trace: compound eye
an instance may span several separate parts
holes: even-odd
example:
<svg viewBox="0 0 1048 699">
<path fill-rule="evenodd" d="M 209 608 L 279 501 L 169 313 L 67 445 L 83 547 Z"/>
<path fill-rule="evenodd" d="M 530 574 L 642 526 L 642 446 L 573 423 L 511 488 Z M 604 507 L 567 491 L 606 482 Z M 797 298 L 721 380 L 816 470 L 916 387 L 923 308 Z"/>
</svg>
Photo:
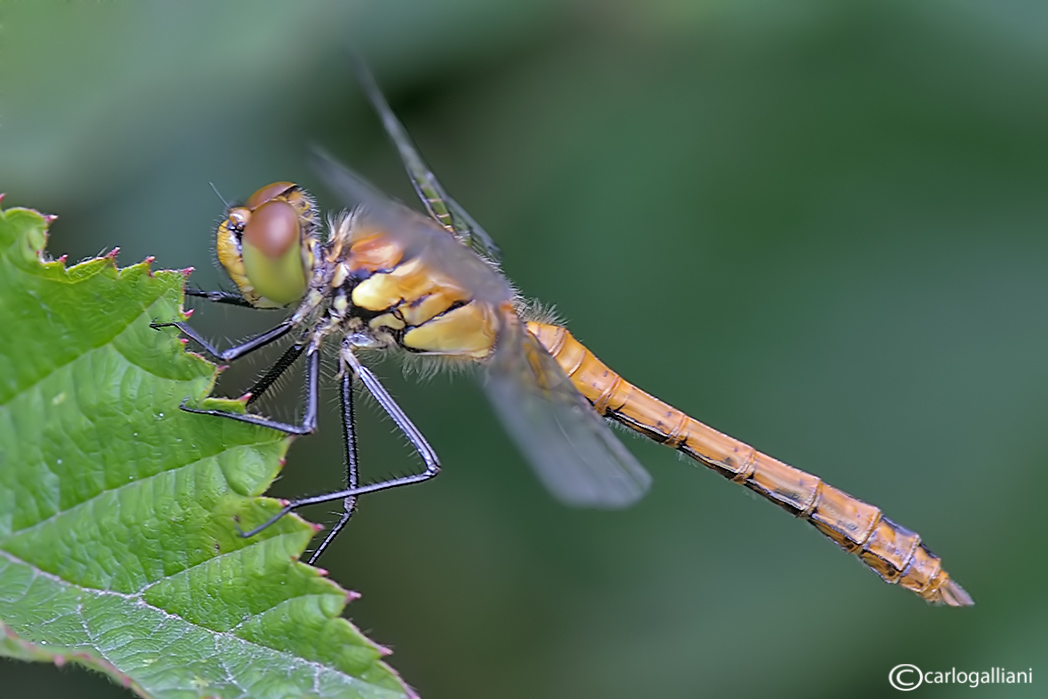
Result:
<svg viewBox="0 0 1048 699">
<path fill-rule="evenodd" d="M 284 194 L 290 190 L 296 188 L 296 184 L 289 182 L 276 182 L 261 188 L 251 195 L 245 203 L 244 208 L 252 211 L 264 204 Z"/>
<path fill-rule="evenodd" d="M 298 245 L 300 236 L 298 213 L 290 204 L 282 201 L 270 201 L 254 210 L 244 224 L 243 244 L 252 246 L 268 258 L 275 259 L 282 257 L 290 247 Z"/>
<path fill-rule="evenodd" d="M 244 226 L 242 241 L 242 256 L 247 277 L 261 296 L 280 304 L 288 304 L 301 298 L 305 292 L 306 284 L 303 258 L 301 229 L 298 212 L 287 202 L 278 200 L 264 203 L 252 211 Z"/>
</svg>

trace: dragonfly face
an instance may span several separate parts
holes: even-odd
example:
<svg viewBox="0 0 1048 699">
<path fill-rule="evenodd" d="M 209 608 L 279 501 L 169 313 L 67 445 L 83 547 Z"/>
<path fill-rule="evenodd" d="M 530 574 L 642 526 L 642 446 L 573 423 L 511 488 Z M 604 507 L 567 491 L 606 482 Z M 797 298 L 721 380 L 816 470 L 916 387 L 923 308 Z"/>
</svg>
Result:
<svg viewBox="0 0 1048 699">
<path fill-rule="evenodd" d="M 280 513 L 244 535 L 254 535 L 297 507 L 335 500 L 345 501 L 343 517 L 309 560 L 314 561 L 349 519 L 360 495 L 429 479 L 440 470 L 435 452 L 356 354 L 361 349 L 399 352 L 479 367 L 485 372 L 484 388 L 496 414 L 549 491 L 569 506 L 622 507 L 637 501 L 648 489 L 651 477 L 607 427 L 607 419 L 672 448 L 806 520 L 891 583 L 910 589 L 928 601 L 955 606 L 971 605 L 971 598 L 942 568 L 940 559 L 911 531 L 882 516 L 882 511 L 709 427 L 639 389 L 606 366 L 563 327 L 529 310 L 497 267 L 498 249 L 479 225 L 444 191 L 415 149 L 364 67 L 357 66 L 360 80 L 398 150 L 429 217 L 389 200 L 349 169 L 320 153 L 313 159 L 319 174 L 352 211 L 332 219 L 322 239 L 314 200 L 298 186 L 283 181 L 261 188 L 243 206 L 232 208 L 217 231 L 219 258 L 241 294 L 187 290 L 188 294 L 262 309 L 298 305 L 283 323 L 235 348 L 219 352 L 182 322 L 173 324 L 221 360 L 231 360 L 290 333 L 296 341 L 250 391 L 254 400 L 302 354 L 306 353 L 307 413 L 300 425 L 283 424 L 257 415 L 183 408 L 303 435 L 316 430 L 320 348 L 325 342 L 338 341 L 347 460 L 347 489 L 290 503 Z M 364 385 L 416 448 L 426 468 L 420 473 L 361 486 L 358 481 L 352 382 Z"/>
<path fill-rule="evenodd" d="M 243 205 L 232 208 L 216 232 L 218 258 L 246 301 L 257 308 L 281 308 L 300 301 L 305 293 L 307 281 L 312 272 L 312 253 L 319 229 L 315 203 L 303 189 L 289 182 L 277 182 L 257 190 Z"/>
</svg>

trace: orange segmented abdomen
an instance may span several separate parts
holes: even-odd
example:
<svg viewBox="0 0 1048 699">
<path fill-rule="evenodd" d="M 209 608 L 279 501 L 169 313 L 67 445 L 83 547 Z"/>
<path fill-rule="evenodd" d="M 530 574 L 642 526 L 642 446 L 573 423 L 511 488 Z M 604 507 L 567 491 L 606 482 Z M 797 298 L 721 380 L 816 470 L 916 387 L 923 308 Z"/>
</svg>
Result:
<svg viewBox="0 0 1048 699">
<path fill-rule="evenodd" d="M 794 468 L 708 426 L 634 386 L 612 371 L 563 327 L 529 321 L 528 327 L 556 360 L 575 385 L 599 413 L 651 439 L 673 447 L 724 476 L 747 487 L 799 517 L 805 519 L 842 548 L 854 554 L 889 583 L 902 585 L 930 602 L 956 606 L 973 605 L 971 598 L 942 568 L 940 559 L 921 543 L 920 536 L 882 516 L 881 510 L 825 483 L 816 476 Z"/>
</svg>

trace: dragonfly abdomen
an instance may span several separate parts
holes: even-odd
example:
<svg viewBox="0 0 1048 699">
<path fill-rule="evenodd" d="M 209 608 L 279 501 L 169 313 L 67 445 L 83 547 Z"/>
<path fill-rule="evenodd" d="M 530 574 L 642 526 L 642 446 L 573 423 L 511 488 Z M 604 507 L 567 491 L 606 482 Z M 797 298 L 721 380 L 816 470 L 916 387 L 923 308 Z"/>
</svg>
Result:
<svg viewBox="0 0 1048 699">
<path fill-rule="evenodd" d="M 790 466 L 704 424 L 633 385 L 605 365 L 562 326 L 531 322 L 527 327 L 553 355 L 578 390 L 592 403 L 597 412 L 651 439 L 671 447 L 806 520 L 843 549 L 854 554 L 889 583 L 902 585 L 930 602 L 958 606 L 972 605 L 971 597 L 942 569 L 941 560 L 922 544 L 919 536 L 884 517 L 879 509 L 823 482 L 820 478 Z"/>
</svg>

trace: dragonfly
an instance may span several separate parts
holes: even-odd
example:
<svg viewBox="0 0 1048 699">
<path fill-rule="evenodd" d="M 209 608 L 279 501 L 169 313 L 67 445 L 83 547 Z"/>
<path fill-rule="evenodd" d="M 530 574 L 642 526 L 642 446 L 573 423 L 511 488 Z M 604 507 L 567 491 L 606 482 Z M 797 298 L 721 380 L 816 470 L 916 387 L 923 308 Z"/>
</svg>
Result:
<svg viewBox="0 0 1048 699">
<path fill-rule="evenodd" d="M 154 328 L 174 327 L 219 361 L 230 362 L 290 335 L 294 341 L 245 394 L 249 406 L 305 354 L 305 409 L 300 423 L 286 423 L 252 412 L 232 412 L 181 405 L 182 410 L 276 429 L 290 435 L 307 435 L 317 431 L 321 346 L 337 342 L 345 464 L 344 489 L 288 502 L 269 519 L 240 535 L 253 537 L 295 509 L 342 500 L 343 512 L 308 560 L 313 564 L 349 522 L 362 495 L 428 481 L 441 471 L 439 456 L 364 360 L 376 353 L 395 354 L 442 366 L 477 367 L 493 410 L 543 484 L 561 502 L 576 507 L 621 508 L 637 502 L 649 489 L 652 477 L 609 428 L 610 422 L 671 448 L 804 520 L 886 580 L 938 605 L 967 606 L 974 602 L 917 534 L 882 515 L 881 510 L 710 427 L 634 385 L 608 367 L 553 316 L 519 294 L 500 269 L 500 250 L 489 235 L 440 184 L 361 60 L 353 60 L 354 72 L 399 156 L 426 213 L 419 212 L 382 194 L 361 176 L 320 150 L 311 155 L 317 173 L 349 209 L 323 222 L 315 199 L 296 183 L 276 182 L 260 188 L 241 205 L 229 207 L 216 232 L 217 257 L 238 291 L 185 290 L 189 296 L 256 309 L 290 309 L 290 314 L 273 328 L 220 351 L 184 321 L 151 323 Z M 359 477 L 354 391 L 361 384 L 409 441 L 424 466 L 419 472 L 363 484 Z"/>
</svg>

